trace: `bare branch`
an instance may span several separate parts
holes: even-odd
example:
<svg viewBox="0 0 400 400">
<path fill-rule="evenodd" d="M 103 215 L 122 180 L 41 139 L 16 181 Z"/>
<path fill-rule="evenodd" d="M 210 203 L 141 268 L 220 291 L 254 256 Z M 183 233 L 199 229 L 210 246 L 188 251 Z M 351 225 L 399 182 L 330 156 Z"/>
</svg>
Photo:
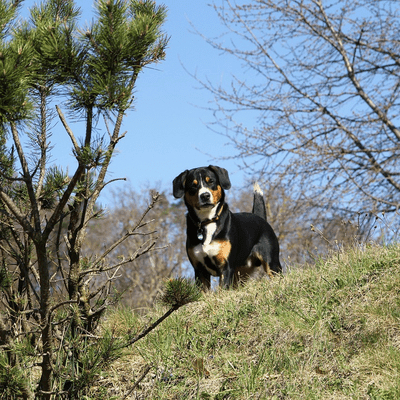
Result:
<svg viewBox="0 0 400 400">
<path fill-rule="evenodd" d="M 136 234 L 136 231 L 151 222 L 150 221 L 143 223 L 143 220 L 159 199 L 160 195 L 157 192 L 153 197 L 151 202 L 143 213 L 141 217 L 134 227 L 130 230 L 125 233 L 125 235 L 120 238 L 116 241 L 96 260 L 95 265 L 96 266 L 100 265 L 107 256 L 109 254 L 117 247 L 127 239 L 131 236 Z"/>
<path fill-rule="evenodd" d="M 56 109 L 60 119 L 63 125 L 71 140 L 76 154 L 79 155 L 80 153 L 80 147 L 77 141 L 76 141 L 75 137 L 66 120 L 60 108 L 56 104 Z"/>
<path fill-rule="evenodd" d="M 347 205 L 349 211 L 352 207 L 349 203 L 353 201 L 365 209 L 373 209 L 379 205 L 385 208 L 400 203 L 400 188 L 398 154 L 400 150 L 399 108 L 400 100 L 400 49 L 396 33 L 400 27 L 398 20 L 398 10 L 379 0 L 375 2 L 345 0 L 329 6 L 320 0 L 268 0 L 238 4 L 225 0 L 221 6 L 213 6 L 227 32 L 215 39 L 205 38 L 212 46 L 229 57 L 236 57 L 246 74 L 244 78 L 237 74 L 232 77 L 230 85 L 215 85 L 208 79 L 195 78 L 214 95 L 213 110 L 215 121 L 210 128 L 227 137 L 237 150 L 236 156 L 253 174 L 264 175 L 266 180 L 285 180 L 293 192 L 300 193 L 304 184 L 308 187 L 303 200 L 323 204 L 328 208 L 337 206 L 333 202 L 340 202 L 343 210 Z"/>
</svg>

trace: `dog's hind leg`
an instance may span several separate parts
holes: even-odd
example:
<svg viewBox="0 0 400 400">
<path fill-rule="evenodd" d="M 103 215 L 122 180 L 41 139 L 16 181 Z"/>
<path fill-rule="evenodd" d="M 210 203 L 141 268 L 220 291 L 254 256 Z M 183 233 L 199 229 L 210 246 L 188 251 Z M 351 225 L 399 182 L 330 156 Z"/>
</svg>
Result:
<svg viewBox="0 0 400 400">
<path fill-rule="evenodd" d="M 274 273 L 281 274 L 283 271 L 281 264 L 279 260 L 279 256 L 274 256 L 276 257 L 272 257 L 268 264 L 270 271 L 272 271 Z"/>
<path fill-rule="evenodd" d="M 245 284 L 250 277 L 254 272 L 256 268 L 255 266 L 244 266 L 246 267 L 241 267 L 236 270 L 234 274 L 233 287 L 235 287 L 235 288 L 239 286 L 239 284 Z"/>
</svg>

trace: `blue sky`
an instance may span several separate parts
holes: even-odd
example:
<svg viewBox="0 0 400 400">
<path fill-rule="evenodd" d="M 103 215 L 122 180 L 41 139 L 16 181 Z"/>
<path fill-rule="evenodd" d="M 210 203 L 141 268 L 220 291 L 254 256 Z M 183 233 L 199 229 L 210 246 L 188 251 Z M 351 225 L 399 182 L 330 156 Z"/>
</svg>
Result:
<svg viewBox="0 0 400 400">
<path fill-rule="evenodd" d="M 240 186 L 244 183 L 243 176 L 234 160 L 216 161 L 213 157 L 217 158 L 233 155 L 234 149 L 227 144 L 226 138 L 213 132 L 207 128 L 207 123 L 213 120 L 211 111 L 206 110 L 212 100 L 211 94 L 205 90 L 199 89 L 200 85 L 188 72 L 195 74 L 201 78 L 209 78 L 213 83 L 228 82 L 235 66 L 231 60 L 221 55 L 195 33 L 193 27 L 206 36 L 216 36 L 223 30 L 213 8 L 203 1 L 165 0 L 163 3 L 168 7 L 168 18 L 163 30 L 171 37 L 164 62 L 152 66 L 143 72 L 137 83 L 135 108 L 128 113 L 123 125 L 123 131 L 127 131 L 126 137 L 119 143 L 117 155 L 111 164 L 109 177 L 113 179 L 126 177 L 128 183 L 116 183 L 113 187 L 127 184 L 138 190 L 142 187 L 158 185 L 171 194 L 171 180 L 184 170 L 213 163 L 225 167 L 229 171 L 233 186 Z M 59 122 L 53 130 L 52 143 L 54 147 L 52 154 L 54 163 L 73 171 L 76 165 L 73 158 L 69 139 Z M 83 12 L 81 19 L 82 27 L 94 17 L 92 1 L 78 2 Z M 101 199 L 105 204 L 112 198 L 106 192 Z M 31 6 L 36 1 L 27 0 L 24 7 Z"/>
</svg>

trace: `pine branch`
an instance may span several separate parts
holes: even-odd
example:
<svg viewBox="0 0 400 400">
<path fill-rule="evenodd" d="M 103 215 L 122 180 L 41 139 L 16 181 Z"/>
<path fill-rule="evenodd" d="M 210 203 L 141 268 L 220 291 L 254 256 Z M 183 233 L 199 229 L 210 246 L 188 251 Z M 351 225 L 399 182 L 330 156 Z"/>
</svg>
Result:
<svg viewBox="0 0 400 400">
<path fill-rule="evenodd" d="M 60 108 L 56 104 L 56 109 L 60 119 L 63 125 L 71 140 L 76 154 L 79 155 L 80 153 L 80 147 L 77 142 L 74 135 L 67 122 Z"/>
</svg>

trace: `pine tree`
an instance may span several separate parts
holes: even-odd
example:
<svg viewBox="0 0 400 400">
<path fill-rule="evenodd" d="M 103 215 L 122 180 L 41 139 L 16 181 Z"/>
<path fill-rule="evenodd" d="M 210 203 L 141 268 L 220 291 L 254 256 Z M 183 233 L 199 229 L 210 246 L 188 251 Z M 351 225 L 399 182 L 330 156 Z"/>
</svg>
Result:
<svg viewBox="0 0 400 400">
<path fill-rule="evenodd" d="M 127 260 L 123 260 L 117 265 L 106 265 L 106 254 L 118 247 L 116 243 L 99 256 L 89 260 L 81 255 L 88 223 L 100 214 L 96 201 L 107 182 L 106 174 L 116 146 L 126 136 L 121 131 L 121 124 L 134 99 L 133 94 L 138 76 L 146 66 L 164 59 L 168 38 L 162 31 L 167 9 L 149 0 L 95 0 L 96 19 L 88 28 L 80 29 L 78 25 L 80 11 L 73 0 L 46 0 L 30 9 L 30 20 L 20 20 L 21 0 L 0 0 L 0 288 L 3 301 L 7 306 L 0 314 L 0 347 L 5 350 L 0 357 L 0 387 L 9 397 L 38 398 L 49 399 L 57 393 L 76 393 L 82 382 L 88 383 L 93 374 L 87 374 L 84 361 L 79 359 L 82 343 L 78 335 L 92 333 L 110 301 L 110 286 L 116 272 Z M 59 167 L 49 167 L 51 125 L 58 119 L 70 139 L 77 166 L 69 175 Z M 33 362 L 31 356 L 38 348 L 41 355 L 41 377 L 37 388 L 32 387 L 24 367 Z M 69 117 L 84 123 L 84 135 L 79 139 L 69 125 Z M 112 341 L 99 345 L 96 356 L 110 354 Z M 104 118 L 106 130 L 99 136 L 93 133 L 100 117 Z M 91 286 L 91 279 L 108 271 L 108 277 Z M 155 243 L 147 243 L 135 256 L 151 249 Z M 76 358 L 76 363 L 70 363 L 71 356 Z M 63 105 L 53 106 L 59 100 Z"/>
</svg>

